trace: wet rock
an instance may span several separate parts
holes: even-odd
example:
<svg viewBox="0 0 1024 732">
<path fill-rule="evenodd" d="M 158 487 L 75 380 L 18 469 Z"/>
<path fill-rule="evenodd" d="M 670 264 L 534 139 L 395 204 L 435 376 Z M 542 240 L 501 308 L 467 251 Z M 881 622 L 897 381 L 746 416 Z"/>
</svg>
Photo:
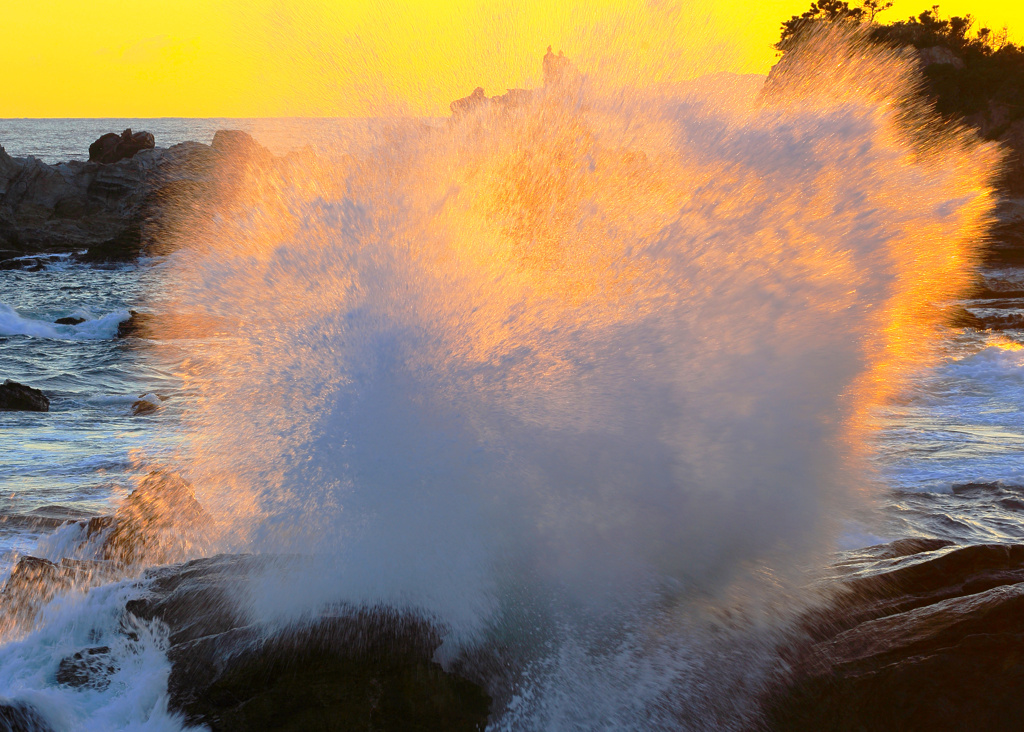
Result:
<svg viewBox="0 0 1024 732">
<path fill-rule="evenodd" d="M 155 318 L 152 314 L 139 312 L 130 309 L 129 314 L 129 319 L 118 324 L 117 338 L 136 337 L 148 337 Z"/>
<path fill-rule="evenodd" d="M 131 412 L 133 416 L 142 416 L 154 413 L 159 410 L 159 405 L 145 399 L 141 399 L 132 403 Z"/>
<path fill-rule="evenodd" d="M 442 669 L 430 659 L 440 642 L 439 630 L 420 617 L 386 608 L 337 607 L 336 611 L 278 632 L 253 625 L 236 600 L 245 595 L 246 579 L 260 573 L 272 562 L 305 560 L 223 555 L 147 572 L 151 583 L 145 596 L 127 603 L 126 611 L 145 620 L 159 619 L 170 627 L 170 708 L 185 715 L 190 724 L 203 724 L 214 730 L 483 730 L 486 724 L 491 701 L 479 687 Z"/>
<path fill-rule="evenodd" d="M 77 325 L 83 323 L 86 319 L 82 318 L 72 317 L 64 317 L 54 320 L 55 324 L 64 325 Z"/>
<path fill-rule="evenodd" d="M 129 159 L 142 150 L 155 148 L 155 139 L 152 133 L 141 131 L 134 134 L 130 128 L 124 130 L 121 134 L 109 133 L 103 135 L 89 146 L 89 161 L 104 164 L 114 163 L 124 159 Z"/>
<path fill-rule="evenodd" d="M 213 730 L 444 730 L 484 730 L 491 701 L 481 689 L 470 682 L 447 673 L 430 659 L 434 648 L 441 643 L 426 622 L 381 609 L 341 617 L 323 618 L 264 639 L 246 630 L 205 638 L 171 650 L 173 667 L 169 687 L 173 703 L 190 721 L 207 725 Z"/>
<path fill-rule="evenodd" d="M 0 526 L 8 526 L 31 531 L 51 531 L 63 525 L 88 518 L 90 514 L 86 512 L 60 506 L 43 506 L 24 514 L 20 513 L 0 514 Z"/>
<path fill-rule="evenodd" d="M 980 545 L 963 547 L 938 547 L 896 556 L 885 570 L 847 580 L 846 591 L 829 609 L 807 617 L 808 642 L 794 650 L 789 660 L 794 671 L 767 706 L 767 728 L 782 730 L 912 730 L 959 729 L 1018 730 L 1024 715 L 1024 696 L 1018 692 L 1024 682 L 1024 545 Z"/>
<path fill-rule="evenodd" d="M 32 705 L 26 702 L 15 700 L 6 700 L 0 699 L 0 732 L 51 732 L 52 728 Z"/>
<path fill-rule="evenodd" d="M 73 588 L 83 589 L 111 579 L 113 568 L 103 563 L 64 558 L 58 563 L 32 556 L 21 556 L 0 592 L 0 629 L 5 629 L 31 626 L 39 610 L 57 595 L 66 593 Z"/>
<path fill-rule="evenodd" d="M 118 508 L 108 528 L 103 531 L 102 559 L 113 561 L 121 566 L 142 563 L 157 564 L 180 560 L 184 556 L 188 556 L 201 540 L 203 529 L 209 524 L 209 516 L 196 500 L 191 486 L 177 474 L 162 470 L 154 470 L 148 474 Z"/>
<path fill-rule="evenodd" d="M 60 684 L 77 688 L 85 687 L 100 690 L 107 688 L 110 682 L 109 677 L 119 669 L 111 657 L 109 646 L 101 646 L 82 650 L 60 661 L 55 679 Z"/>
<path fill-rule="evenodd" d="M 0 411 L 29 411 L 48 412 L 50 400 L 39 390 L 7 379 L 0 387 Z"/>
</svg>

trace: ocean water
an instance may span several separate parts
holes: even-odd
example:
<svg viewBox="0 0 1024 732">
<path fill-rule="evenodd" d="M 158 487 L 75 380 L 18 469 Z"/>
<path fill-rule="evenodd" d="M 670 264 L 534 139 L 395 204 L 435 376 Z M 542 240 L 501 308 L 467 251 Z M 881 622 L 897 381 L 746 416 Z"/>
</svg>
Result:
<svg viewBox="0 0 1024 732">
<path fill-rule="evenodd" d="M 931 247 L 974 248 L 983 236 L 968 194 L 987 165 L 984 151 L 967 147 L 923 176 L 886 133 L 886 113 L 867 103 L 749 112 L 719 87 L 676 98 L 613 95 L 589 88 L 545 97 L 521 116 L 475 115 L 435 132 L 394 120 L 385 138 L 372 126 L 327 120 L 0 120 L 0 143 L 13 155 L 36 155 L 50 162 L 80 156 L 97 134 L 129 127 L 154 131 L 158 145 L 211 137 L 222 126 L 248 130 L 279 154 L 313 138 L 333 164 L 242 184 L 243 194 L 174 256 L 102 269 L 55 257 L 39 271 L 0 271 L 0 375 L 43 389 L 52 399 L 49 414 L 0 413 L 0 567 L 8 571 L 21 553 L 58 558 L 68 533 L 61 519 L 108 513 L 153 464 L 182 469 L 217 522 L 224 551 L 301 552 L 317 557 L 315 576 L 271 577 L 253 612 L 280 619 L 336 599 L 407 606 L 440 618 L 453 630 L 440 655 L 453 657 L 500 637 L 520 654 L 515 672 L 486 679 L 498 703 L 494 729 L 729 729 L 749 719 L 748 683 L 772 663 L 769 639 L 752 630 L 709 634 L 695 605 L 734 602 L 750 614 L 799 594 L 800 568 L 870 544 L 919 535 L 963 542 L 1020 542 L 1024 527 L 1024 331 L 956 329 L 906 318 L 928 299 L 912 283 L 971 280 Z M 33 701 L 62 729 L 182 729 L 166 708 L 166 636 L 159 626 L 141 626 L 131 642 L 116 639 L 116 609 L 138 588 L 115 582 L 49 608 L 39 627 L 0 646 L 0 695 Z M 85 644 L 111 644 L 121 669 L 107 691 L 59 689 L 51 680 L 58 659 Z M 157 341 L 115 338 L 118 323 L 137 308 L 189 318 L 235 318 L 227 336 L 197 341 L 168 325 Z M 1024 291 L 1024 271 L 1005 267 L 978 272 L 990 290 Z M 971 313 L 1024 315 L 1024 301 L 961 300 Z M 131 416 L 130 403 L 146 392 L 170 397 L 157 415 Z M 899 59 L 882 58 L 879 85 L 908 72 Z M 87 318 L 77 327 L 52 324 L 66 314 Z"/>
</svg>

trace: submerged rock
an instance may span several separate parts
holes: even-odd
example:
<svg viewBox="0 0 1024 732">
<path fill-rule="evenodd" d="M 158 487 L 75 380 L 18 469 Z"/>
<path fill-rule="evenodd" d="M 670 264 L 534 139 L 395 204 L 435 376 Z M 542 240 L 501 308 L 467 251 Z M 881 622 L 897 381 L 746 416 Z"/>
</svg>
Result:
<svg viewBox="0 0 1024 732">
<path fill-rule="evenodd" d="M 63 317 L 55 320 L 55 324 L 62 325 L 77 325 L 85 322 L 86 318 L 68 317 Z"/>
<path fill-rule="evenodd" d="M 141 395 L 131 406 L 133 416 L 152 414 L 160 409 L 163 401 L 167 401 L 168 397 L 151 393 Z"/>
<path fill-rule="evenodd" d="M 50 401 L 42 391 L 7 379 L 0 387 L 0 411 L 29 411 L 48 412 Z"/>
<path fill-rule="evenodd" d="M 1019 730 L 1024 711 L 1024 581 L 1024 545 L 941 546 L 922 546 L 895 555 L 886 570 L 845 581 L 846 590 L 829 609 L 807 617 L 808 642 L 791 652 L 792 675 L 772 697 L 767 708 L 767 728 L 775 730 L 925 730 L 950 729 Z"/>
</svg>

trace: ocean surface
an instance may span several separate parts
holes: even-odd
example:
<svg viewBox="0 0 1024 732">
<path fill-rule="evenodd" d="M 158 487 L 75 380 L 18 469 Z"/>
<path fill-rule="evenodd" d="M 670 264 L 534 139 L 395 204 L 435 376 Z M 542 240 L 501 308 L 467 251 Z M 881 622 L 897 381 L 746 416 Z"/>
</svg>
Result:
<svg viewBox="0 0 1024 732">
<path fill-rule="evenodd" d="M 133 308 L 155 311 L 169 294 L 164 259 L 144 259 L 132 265 L 87 266 L 62 256 L 49 259 L 39 271 L 0 270 L 0 376 L 41 389 L 51 400 L 50 413 L 0 412 L 0 558 L 0 579 L 6 575 L 21 554 L 47 554 L 47 537 L 66 519 L 110 513 L 131 488 L 132 480 L 179 446 L 179 413 L 184 402 L 179 375 L 151 354 L 147 342 L 137 338 L 117 339 L 117 327 Z M 913 376 L 907 389 L 877 410 L 872 459 L 880 489 L 877 503 L 846 520 L 835 550 L 841 552 L 906 537 L 937 537 L 959 543 L 1024 541 L 1024 330 L 984 330 L 947 328 L 934 364 Z M 194 139 L 208 144 L 217 128 L 246 129 L 278 155 L 314 142 L 346 123 L 333 120 L 146 119 L 147 120 L 0 120 L 0 142 L 12 157 L 33 155 L 47 162 L 86 158 L 88 146 L 99 134 L 128 128 L 153 131 L 158 147 Z M 968 311 L 981 316 L 1024 316 L 1024 299 L 1011 297 L 963 301 Z M 980 275 L 989 291 L 1024 292 L 1024 269 L 985 268 Z M 132 416 L 131 403 L 150 392 L 169 397 L 163 410 L 152 416 Z M 53 321 L 68 315 L 86 319 L 80 325 L 56 325 Z"/>
</svg>

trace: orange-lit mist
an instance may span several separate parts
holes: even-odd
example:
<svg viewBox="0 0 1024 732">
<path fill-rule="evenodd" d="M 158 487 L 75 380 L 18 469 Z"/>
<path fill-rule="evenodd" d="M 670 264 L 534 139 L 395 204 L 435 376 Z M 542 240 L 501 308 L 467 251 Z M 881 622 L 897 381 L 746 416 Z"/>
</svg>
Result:
<svg viewBox="0 0 1024 732">
<path fill-rule="evenodd" d="M 549 43 L 575 57 L 586 51 L 571 31 L 581 22 L 597 27 L 598 38 L 617 25 L 636 33 L 636 53 L 628 62 L 644 68 L 651 30 L 674 34 L 681 47 L 691 41 L 705 47 L 700 64 L 673 71 L 684 76 L 717 72 L 766 74 L 776 57 L 772 47 L 782 21 L 807 9 L 805 0 L 746 0 L 726 3 L 629 0 L 599 0 L 552 3 L 539 0 L 476 0 L 369 2 L 314 0 L 286 3 L 258 0 L 210 2 L 203 0 L 156 0 L 128 7 L 112 0 L 54 0 L 45 3 L 7 2 L 0 19 L 6 31 L 0 54 L 4 92 L 0 97 L 0 117 L 153 117 L 366 116 L 401 108 L 414 115 L 443 115 L 449 102 L 482 85 L 490 95 L 509 88 L 537 86 L 540 76 L 533 62 Z M 1011 27 L 1011 39 L 1022 40 L 1024 5 L 1006 0 L 956 0 L 941 4 L 945 14 L 972 12 L 983 25 Z M 928 8 L 933 1 L 899 0 L 882 18 L 900 19 Z"/>
</svg>

